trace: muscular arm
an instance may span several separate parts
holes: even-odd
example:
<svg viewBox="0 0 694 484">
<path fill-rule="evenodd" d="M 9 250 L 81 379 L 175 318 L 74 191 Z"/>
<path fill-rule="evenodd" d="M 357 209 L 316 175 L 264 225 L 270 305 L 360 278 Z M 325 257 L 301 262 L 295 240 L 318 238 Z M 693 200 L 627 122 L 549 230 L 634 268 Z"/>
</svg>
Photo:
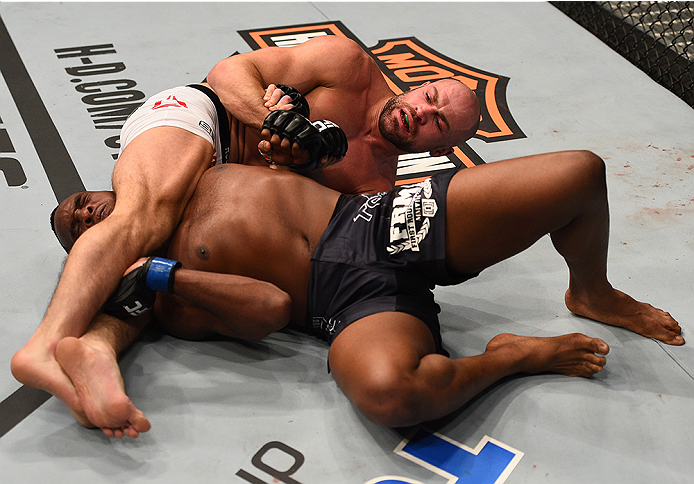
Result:
<svg viewBox="0 0 694 484">
<path fill-rule="evenodd" d="M 291 299 L 288 294 L 272 284 L 246 277 L 228 274 L 214 273 L 182 268 L 175 272 L 174 295 L 159 292 L 155 306 L 155 316 L 162 329 L 175 336 L 187 339 L 201 339 L 215 335 L 219 335 L 248 340 L 258 340 L 286 326 L 290 319 Z"/>
<path fill-rule="evenodd" d="M 275 47 L 267 48 L 230 57 L 219 62 L 210 72 L 207 79 L 210 86 L 214 89 L 229 112 L 242 123 L 260 129 L 268 111 L 264 106 L 263 96 L 267 85 L 280 83 L 294 87 L 300 92 L 305 95 L 319 86 L 330 88 L 345 89 L 354 81 L 355 73 L 361 71 L 363 63 L 371 60 L 355 42 L 345 38 L 333 36 L 323 36 L 314 38 L 298 46 L 285 48 Z"/>
</svg>

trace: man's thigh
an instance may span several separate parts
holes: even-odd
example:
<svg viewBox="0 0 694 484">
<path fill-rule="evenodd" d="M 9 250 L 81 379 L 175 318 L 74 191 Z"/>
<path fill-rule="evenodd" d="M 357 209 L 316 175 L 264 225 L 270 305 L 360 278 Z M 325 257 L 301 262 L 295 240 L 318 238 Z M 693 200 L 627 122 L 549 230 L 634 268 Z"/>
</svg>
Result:
<svg viewBox="0 0 694 484">
<path fill-rule="evenodd" d="M 585 171 L 595 170 L 597 157 L 587 152 L 576 151 L 545 154 L 495 162 L 460 171 L 451 181 L 447 196 L 446 253 L 449 266 L 462 273 L 478 272 L 526 249 L 544 235 L 559 229 L 569 223 L 579 212 L 584 199 L 589 178 Z"/>
<path fill-rule="evenodd" d="M 116 207 L 125 210 L 144 210 L 143 217 L 156 208 L 161 216 L 163 211 L 173 209 L 175 213 L 170 214 L 178 219 L 204 171 L 210 167 L 214 149 L 208 141 L 183 129 L 174 127 L 157 127 L 146 131 L 138 136 L 125 148 L 114 169 L 113 178 L 113 187 L 117 197 Z"/>
</svg>

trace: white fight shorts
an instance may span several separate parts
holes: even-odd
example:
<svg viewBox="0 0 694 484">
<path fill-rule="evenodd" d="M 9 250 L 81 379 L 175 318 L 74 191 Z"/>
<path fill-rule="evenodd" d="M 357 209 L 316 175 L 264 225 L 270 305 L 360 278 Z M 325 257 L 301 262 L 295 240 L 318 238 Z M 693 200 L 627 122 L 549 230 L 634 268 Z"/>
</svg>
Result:
<svg viewBox="0 0 694 484">
<path fill-rule="evenodd" d="M 123 127 L 120 136 L 120 154 L 130 142 L 143 132 L 154 127 L 167 126 L 182 128 L 209 141 L 214 149 L 214 153 L 211 166 L 224 162 L 219 153 L 223 154 L 218 116 L 218 111 L 212 99 L 198 89 L 186 86 L 181 86 L 161 92 L 151 97 L 128 118 Z"/>
</svg>

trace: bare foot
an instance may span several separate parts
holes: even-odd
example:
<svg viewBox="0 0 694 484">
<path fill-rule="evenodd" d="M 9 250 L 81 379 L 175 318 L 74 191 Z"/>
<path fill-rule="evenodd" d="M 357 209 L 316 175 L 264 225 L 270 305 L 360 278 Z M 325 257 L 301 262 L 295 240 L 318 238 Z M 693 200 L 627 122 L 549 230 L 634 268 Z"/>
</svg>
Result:
<svg viewBox="0 0 694 484">
<path fill-rule="evenodd" d="M 589 377 L 602 370 L 606 362 L 605 356 L 609 351 L 609 346 L 602 340 L 577 333 L 553 337 L 536 337 L 522 336 L 506 333 L 495 336 L 487 345 L 486 352 L 510 352 L 511 358 L 517 361 L 517 373 L 532 373 L 549 372 L 572 376 Z"/>
<path fill-rule="evenodd" d="M 11 372 L 18 381 L 28 386 L 40 389 L 52 394 L 64 403 L 78 422 L 84 426 L 90 428 L 94 427 L 85 415 L 75 389 L 72 383 L 56 360 L 54 353 L 54 345 L 41 341 L 39 336 L 34 336 L 27 344 L 14 355 L 11 361 Z"/>
<path fill-rule="evenodd" d="M 124 384 L 116 358 L 112 350 L 89 345 L 81 340 L 73 337 L 69 337 L 61 340 L 56 347 L 56 359 L 72 382 L 81 405 L 88 420 L 101 429 L 106 435 L 120 438 L 125 435 L 136 439 L 140 433 L 150 430 L 151 425 L 142 412 L 135 407 L 125 392 Z"/>
<path fill-rule="evenodd" d="M 598 294 L 575 291 L 570 288 L 565 295 L 566 306 L 574 314 L 608 324 L 630 330 L 646 337 L 653 338 L 668 344 L 677 345 L 683 345 L 685 341 L 681 334 L 681 329 L 678 323 L 666 312 L 648 304 L 637 301 L 621 291 L 614 289 Z"/>
</svg>

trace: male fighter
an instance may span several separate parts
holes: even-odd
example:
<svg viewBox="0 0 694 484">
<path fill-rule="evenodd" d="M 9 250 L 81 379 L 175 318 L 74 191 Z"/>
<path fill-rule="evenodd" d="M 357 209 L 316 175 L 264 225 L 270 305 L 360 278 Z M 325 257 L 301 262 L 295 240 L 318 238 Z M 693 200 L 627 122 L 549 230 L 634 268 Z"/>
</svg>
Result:
<svg viewBox="0 0 694 484">
<path fill-rule="evenodd" d="M 434 157 L 452 153 L 452 148 L 475 134 L 479 117 L 479 104 L 472 91 L 459 88 L 452 91 L 437 82 L 421 92 L 417 103 L 403 103 L 405 98 L 394 97 L 376 63 L 353 41 L 338 36 L 321 36 L 307 42 L 300 48 L 268 48 L 224 59 L 209 72 L 207 80 L 227 109 L 245 125 L 260 126 L 268 112 L 262 108 L 263 87 L 271 82 L 281 82 L 295 88 L 306 97 L 310 106 L 311 119 L 329 119 L 343 129 L 349 142 L 349 152 L 341 162 L 324 170 L 325 185 L 343 193 L 365 193 L 392 189 L 395 182 L 398 155 L 405 153 L 431 152 Z M 274 135 L 271 142 L 264 140 L 260 151 L 271 153 L 274 161 L 289 163 L 286 157 L 293 155 L 288 142 Z M 449 102 L 460 121 L 451 118 L 451 114 L 439 108 Z M 271 106 L 278 96 L 269 100 Z"/>
<path fill-rule="evenodd" d="M 235 56 L 223 62 L 223 66 L 235 65 L 249 58 L 254 70 L 254 78 L 221 82 L 216 68 L 209 75 L 211 90 L 204 86 L 176 88 L 155 96 L 128 119 L 121 136 L 122 152 L 114 168 L 112 183 L 118 201 L 111 214 L 101 211 L 91 214 L 90 223 L 101 222 L 72 248 L 53 298 L 39 327 L 27 344 L 13 356 L 11 367 L 13 375 L 22 383 L 49 391 L 65 402 L 77 404 L 75 394 L 60 392 L 68 383 L 54 356 L 55 345 L 64 337 L 82 335 L 129 265 L 158 248 L 170 237 L 203 172 L 215 161 L 221 162 L 228 156 L 229 162 L 268 165 L 258 150 L 263 122 L 272 114 L 265 105 L 285 109 L 294 107 L 273 85 L 264 90 L 271 82 L 298 86 L 309 103 L 313 119 L 335 118 L 347 135 L 350 148 L 345 160 L 352 168 L 325 179 L 327 184 L 347 192 L 390 189 L 394 180 L 396 156 L 409 149 L 441 153 L 473 136 L 479 121 L 479 106 L 475 95 L 461 83 L 453 80 L 443 80 L 409 92 L 395 99 L 374 62 L 352 41 L 331 38 L 311 40 L 300 46 L 282 49 L 276 48 Z M 263 152 L 275 162 L 282 164 L 306 164 L 308 156 L 291 142 L 285 142 L 288 152 L 281 145 L 284 139 L 292 140 L 281 116 L 279 127 L 271 125 L 265 133 L 272 142 L 272 153 Z M 220 134 L 228 123 L 230 135 L 229 146 L 222 146 Z M 217 104 L 214 89 L 219 89 L 227 112 Z M 249 121 L 249 106 L 263 114 Z"/>
<path fill-rule="evenodd" d="M 456 172 L 446 172 L 420 183 L 374 194 L 347 197 L 293 173 L 232 165 L 217 166 L 204 174 L 166 250 L 166 256 L 177 261 L 156 259 L 134 271 L 136 284 L 109 301 L 108 310 L 140 311 L 150 289 L 158 291 L 151 314 L 164 330 L 176 336 L 199 339 L 215 334 L 255 340 L 290 323 L 330 341 L 330 371 L 345 394 L 369 420 L 392 427 L 407 426 L 445 416 L 499 379 L 512 374 L 550 371 L 572 376 L 590 376 L 602 369 L 609 349 L 605 341 L 580 334 L 541 338 L 502 334 L 491 339 L 482 355 L 450 360 L 443 352 L 432 286 L 462 283 L 486 268 L 523 250 L 547 233 L 569 267 L 569 287 L 564 301 L 571 312 L 672 344 L 683 344 L 680 327 L 670 315 L 614 289 L 606 279 L 609 220 L 604 163 L 590 152 L 565 152 L 502 161 Z M 124 324 L 126 336 L 120 340 L 116 329 L 106 327 L 77 338 L 65 338 L 57 344 L 56 357 L 73 384 L 80 403 L 72 413 L 111 434 L 134 436 L 149 429 L 149 422 L 125 395 L 116 360 L 117 351 L 126 345 L 137 325 Z M 70 226 L 86 225 L 82 197 L 98 206 L 113 204 L 112 194 L 79 194 L 63 202 L 55 214 L 56 232 L 63 243 L 73 237 Z"/>
</svg>

